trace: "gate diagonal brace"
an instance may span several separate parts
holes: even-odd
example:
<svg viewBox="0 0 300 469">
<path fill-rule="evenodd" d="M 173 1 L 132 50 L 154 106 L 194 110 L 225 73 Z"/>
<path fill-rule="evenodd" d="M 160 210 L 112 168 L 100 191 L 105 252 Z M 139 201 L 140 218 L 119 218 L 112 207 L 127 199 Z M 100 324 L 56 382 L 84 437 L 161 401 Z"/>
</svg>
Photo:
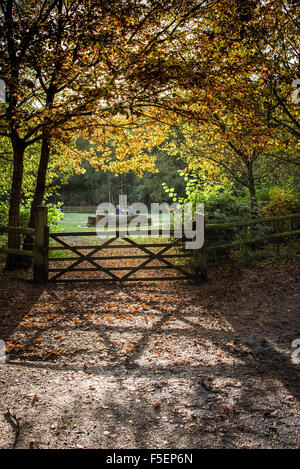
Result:
<svg viewBox="0 0 300 469">
<path fill-rule="evenodd" d="M 190 273 L 186 271 L 179 266 L 174 265 L 163 257 L 162 254 L 168 251 L 172 247 L 176 246 L 180 240 L 179 238 L 173 242 L 168 246 L 155 253 L 137 243 L 129 238 L 125 238 L 123 239 L 135 246 L 142 251 L 149 255 L 149 259 L 147 259 L 139 265 L 134 267 L 126 274 L 120 280 L 125 280 L 134 273 L 139 270 L 143 270 L 141 269 L 155 259 L 159 260 L 159 261 L 164 263 L 171 268 L 180 272 L 186 277 L 191 277 Z"/>
<path fill-rule="evenodd" d="M 86 255 L 82 253 L 75 247 L 71 246 L 54 235 L 51 235 L 51 237 L 67 248 L 81 257 L 72 264 L 58 273 L 50 279 L 51 281 L 55 280 L 63 275 L 67 272 L 71 271 L 82 262 L 86 261 L 98 269 L 99 269 L 105 273 L 110 276 L 115 280 L 119 281 L 121 277 L 119 277 L 107 269 L 91 259 L 89 258 L 100 250 L 103 249 L 112 242 L 118 238 L 115 237 L 110 239 L 100 246 L 98 246 Z"/>
</svg>

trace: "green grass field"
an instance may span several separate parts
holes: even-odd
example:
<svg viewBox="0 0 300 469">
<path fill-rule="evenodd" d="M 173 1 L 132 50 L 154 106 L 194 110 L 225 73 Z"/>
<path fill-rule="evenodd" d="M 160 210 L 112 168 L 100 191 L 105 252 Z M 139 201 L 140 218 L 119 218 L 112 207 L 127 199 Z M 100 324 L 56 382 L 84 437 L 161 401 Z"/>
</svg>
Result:
<svg viewBox="0 0 300 469">
<path fill-rule="evenodd" d="M 96 227 L 87 227 L 87 221 L 89 216 L 93 216 L 96 214 L 82 213 L 65 213 L 63 218 L 60 220 L 59 225 L 57 229 L 52 231 L 94 231 Z M 152 216 L 152 222 L 154 226 L 159 226 L 162 228 L 167 228 L 167 224 L 168 216 L 164 214 L 160 216 Z"/>
<path fill-rule="evenodd" d="M 87 227 L 87 221 L 89 216 L 93 216 L 95 214 L 89 213 L 64 213 L 64 217 L 60 220 L 58 228 L 54 231 L 93 231 L 96 229 L 93 227 Z"/>
</svg>

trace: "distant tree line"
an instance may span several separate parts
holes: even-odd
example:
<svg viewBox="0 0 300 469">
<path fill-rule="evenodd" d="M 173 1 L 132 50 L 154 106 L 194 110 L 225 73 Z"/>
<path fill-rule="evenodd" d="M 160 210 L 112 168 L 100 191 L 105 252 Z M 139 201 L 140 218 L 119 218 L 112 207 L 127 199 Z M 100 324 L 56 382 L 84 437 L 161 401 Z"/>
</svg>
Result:
<svg viewBox="0 0 300 469">
<path fill-rule="evenodd" d="M 169 155 L 164 151 L 154 147 L 153 153 L 155 153 L 157 164 L 157 173 L 145 172 L 142 178 L 139 178 L 134 171 L 124 174 L 115 175 L 110 172 L 99 169 L 94 169 L 87 160 L 83 160 L 82 165 L 85 170 L 84 174 L 75 174 L 69 177 L 68 182 L 62 185 L 61 189 L 56 196 L 52 196 L 53 202 L 61 201 L 65 205 L 77 205 L 84 203 L 91 205 L 96 205 L 102 202 L 111 202 L 117 205 L 120 194 L 127 194 L 129 203 L 138 202 L 145 203 L 148 207 L 153 202 L 157 202 L 168 201 L 168 197 L 161 183 L 166 183 L 169 187 L 172 186 L 181 197 L 185 194 L 185 183 L 182 177 L 179 176 L 178 171 L 182 170 L 186 165 L 180 158 Z M 90 146 L 88 141 L 81 138 L 77 140 L 77 148 L 81 150 L 88 150 Z M 60 185 L 59 177 L 54 183 Z"/>
</svg>

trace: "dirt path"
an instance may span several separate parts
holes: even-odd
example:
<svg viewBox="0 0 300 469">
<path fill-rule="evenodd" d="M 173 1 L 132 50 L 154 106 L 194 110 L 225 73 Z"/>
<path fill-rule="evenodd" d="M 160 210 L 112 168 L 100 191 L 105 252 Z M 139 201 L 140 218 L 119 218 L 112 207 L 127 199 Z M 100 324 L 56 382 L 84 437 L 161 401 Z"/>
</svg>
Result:
<svg viewBox="0 0 300 469">
<path fill-rule="evenodd" d="M 0 365 L 0 448 L 64 448 L 297 448 L 300 440 L 300 393 L 299 366 L 291 362 L 291 342 L 300 336 L 299 294 L 300 262 L 277 265 L 262 265 L 233 272 L 224 268 L 212 272 L 210 282 L 200 287 L 172 282 L 144 284 L 138 283 L 122 286 L 115 284 L 55 284 L 39 287 L 1 275 L 0 337 L 8 346 L 7 363 Z"/>
</svg>

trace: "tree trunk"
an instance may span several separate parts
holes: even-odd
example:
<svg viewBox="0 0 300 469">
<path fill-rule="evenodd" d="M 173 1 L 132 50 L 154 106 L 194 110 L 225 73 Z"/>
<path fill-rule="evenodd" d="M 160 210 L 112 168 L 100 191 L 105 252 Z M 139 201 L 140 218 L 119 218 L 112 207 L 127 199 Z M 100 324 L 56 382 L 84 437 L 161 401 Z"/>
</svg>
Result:
<svg viewBox="0 0 300 469">
<path fill-rule="evenodd" d="M 48 132 L 44 128 L 43 133 L 40 158 L 35 191 L 31 207 L 30 217 L 28 226 L 31 228 L 35 228 L 35 213 L 36 207 L 42 205 L 45 193 L 46 182 L 47 172 L 50 154 L 50 138 Z M 33 248 L 34 240 L 32 236 L 28 235 L 24 241 L 23 248 L 27 250 L 32 250 Z M 24 268 L 29 268 L 32 263 L 32 259 L 27 256 L 22 259 L 22 264 Z"/>
<path fill-rule="evenodd" d="M 253 171 L 253 161 L 251 160 L 247 162 L 248 178 L 248 185 L 251 201 L 250 200 L 251 208 L 251 215 L 254 217 L 258 216 L 257 215 L 257 201 L 255 185 L 255 181 Z"/>
<path fill-rule="evenodd" d="M 257 204 L 256 206 L 257 200 L 256 195 L 256 191 L 255 187 L 254 182 L 255 181 L 251 180 L 249 185 L 249 189 L 251 201 L 251 210 L 253 214 L 257 214 Z"/>
<path fill-rule="evenodd" d="M 9 216 L 9 226 L 13 226 L 18 227 L 20 224 L 20 210 L 22 191 L 24 159 L 25 145 L 17 139 L 12 139 L 13 153 L 14 160 L 13 161 L 13 175 L 12 179 L 10 203 Z M 20 256 L 12 254 L 7 255 L 5 270 L 13 270 L 19 268 L 22 264 Z M 19 249 L 20 247 L 20 235 L 13 233 L 8 233 L 8 248 Z"/>
</svg>

